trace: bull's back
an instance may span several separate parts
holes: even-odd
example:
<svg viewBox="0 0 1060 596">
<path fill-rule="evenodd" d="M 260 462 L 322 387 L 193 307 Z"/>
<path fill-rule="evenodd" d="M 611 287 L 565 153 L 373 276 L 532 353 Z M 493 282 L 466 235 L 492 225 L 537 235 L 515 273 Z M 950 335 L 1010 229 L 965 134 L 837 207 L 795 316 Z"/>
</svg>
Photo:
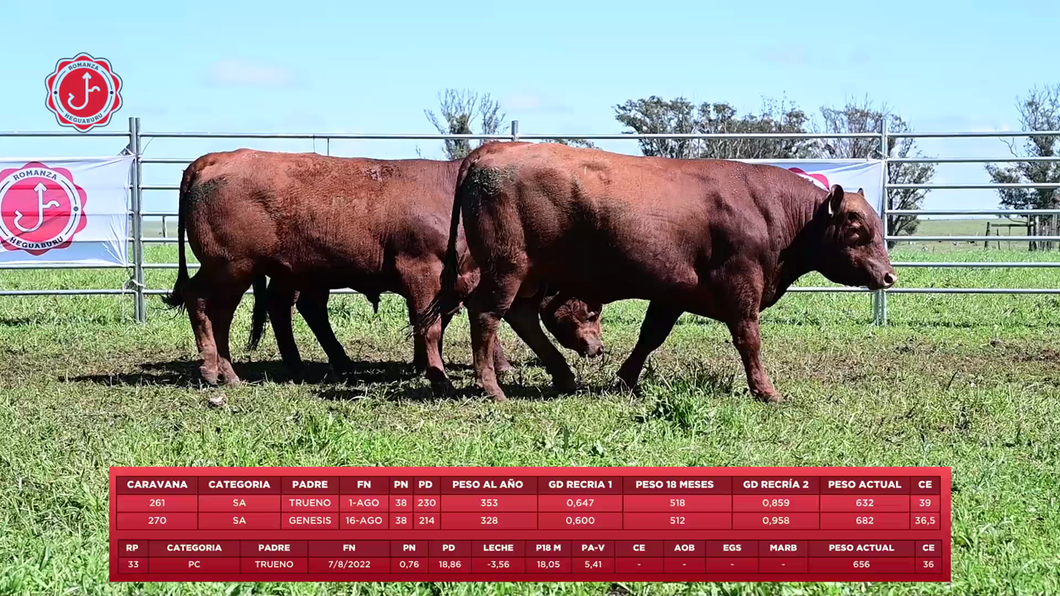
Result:
<svg viewBox="0 0 1060 596">
<path fill-rule="evenodd" d="M 455 165 L 427 160 L 382 160 L 328 157 L 312 153 L 287 153 L 243 150 L 206 155 L 191 166 L 199 169 L 187 202 L 189 241 L 194 234 L 193 249 L 204 258 L 251 259 L 268 275 L 289 273 L 300 276 L 329 273 L 346 279 L 332 278 L 329 285 L 340 287 L 370 281 L 374 286 L 385 282 L 374 279 L 391 273 L 397 259 L 403 256 L 429 255 L 438 260 L 444 252 L 455 179 Z"/>
<path fill-rule="evenodd" d="M 494 245 L 516 241 L 520 245 L 504 247 L 511 252 L 523 250 L 538 273 L 566 284 L 576 295 L 610 300 L 632 297 L 650 298 L 647 288 L 666 293 L 695 289 L 703 274 L 742 247 L 753 249 L 756 243 L 769 236 L 766 223 L 754 200 L 758 189 L 747 181 L 757 175 L 744 164 L 724 161 L 703 169 L 703 161 L 637 157 L 551 144 L 498 144 L 471 156 L 466 180 L 472 183 L 468 225 Z"/>
</svg>

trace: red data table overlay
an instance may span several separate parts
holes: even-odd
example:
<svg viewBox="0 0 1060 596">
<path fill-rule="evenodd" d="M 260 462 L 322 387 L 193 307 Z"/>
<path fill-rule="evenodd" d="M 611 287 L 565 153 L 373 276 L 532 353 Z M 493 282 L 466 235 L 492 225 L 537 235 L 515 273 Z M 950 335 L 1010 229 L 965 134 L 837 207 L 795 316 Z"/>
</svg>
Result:
<svg viewBox="0 0 1060 596">
<path fill-rule="evenodd" d="M 529 581 L 950 581 L 951 470 L 947 467 L 644 468 L 640 467 L 586 468 L 343 467 L 323 468 L 139 468 L 111 467 L 110 472 L 110 581 Z"/>
</svg>

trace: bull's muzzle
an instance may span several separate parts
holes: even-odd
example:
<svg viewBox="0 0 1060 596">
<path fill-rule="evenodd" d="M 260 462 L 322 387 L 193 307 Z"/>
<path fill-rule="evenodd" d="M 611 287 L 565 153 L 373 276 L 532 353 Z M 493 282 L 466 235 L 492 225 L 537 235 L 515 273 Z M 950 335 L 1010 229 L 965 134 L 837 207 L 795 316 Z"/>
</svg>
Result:
<svg viewBox="0 0 1060 596">
<path fill-rule="evenodd" d="M 605 351 L 602 342 L 598 339 L 591 339 L 586 342 L 583 351 L 582 356 L 590 358 L 595 358 L 603 355 Z"/>
</svg>

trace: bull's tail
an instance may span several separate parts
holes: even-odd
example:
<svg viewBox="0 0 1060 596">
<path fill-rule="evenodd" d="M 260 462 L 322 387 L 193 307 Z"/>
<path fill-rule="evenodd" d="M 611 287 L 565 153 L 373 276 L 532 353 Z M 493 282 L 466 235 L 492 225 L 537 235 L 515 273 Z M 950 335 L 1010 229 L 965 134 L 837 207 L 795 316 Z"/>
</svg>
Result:
<svg viewBox="0 0 1060 596">
<path fill-rule="evenodd" d="M 451 223 L 447 248 L 444 259 L 440 290 L 438 294 L 419 317 L 415 329 L 422 334 L 444 314 L 453 314 L 460 307 L 461 301 L 457 286 L 459 275 L 459 263 L 458 240 L 462 198 L 468 191 L 463 187 L 473 160 L 467 159 L 461 165 L 458 175 L 451 218 Z"/>
<path fill-rule="evenodd" d="M 186 223 L 186 215 L 188 196 L 198 171 L 197 163 L 193 162 L 184 171 L 178 197 L 177 239 L 178 243 L 178 269 L 177 278 L 173 290 L 167 295 L 162 298 L 164 304 L 179 311 L 185 307 L 186 303 L 185 291 L 190 280 L 187 267 L 185 235 Z"/>
<path fill-rule="evenodd" d="M 252 323 L 247 345 L 247 350 L 252 351 L 256 350 L 264 333 L 265 326 L 268 320 L 267 293 L 267 276 L 258 274 L 253 280 L 253 302 Z"/>
</svg>

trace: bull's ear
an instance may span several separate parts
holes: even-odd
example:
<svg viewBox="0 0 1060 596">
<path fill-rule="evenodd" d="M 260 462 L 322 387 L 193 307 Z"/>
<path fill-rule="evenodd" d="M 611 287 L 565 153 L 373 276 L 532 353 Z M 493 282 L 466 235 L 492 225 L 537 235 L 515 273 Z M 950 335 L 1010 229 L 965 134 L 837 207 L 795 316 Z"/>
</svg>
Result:
<svg viewBox="0 0 1060 596">
<path fill-rule="evenodd" d="M 838 211 L 844 197 L 844 191 L 840 184 L 833 185 L 833 186 L 827 199 L 829 215 L 833 215 Z"/>
<path fill-rule="evenodd" d="M 859 188 L 856 194 L 858 194 L 864 196 L 864 192 L 862 187 L 859 187 Z"/>
</svg>

